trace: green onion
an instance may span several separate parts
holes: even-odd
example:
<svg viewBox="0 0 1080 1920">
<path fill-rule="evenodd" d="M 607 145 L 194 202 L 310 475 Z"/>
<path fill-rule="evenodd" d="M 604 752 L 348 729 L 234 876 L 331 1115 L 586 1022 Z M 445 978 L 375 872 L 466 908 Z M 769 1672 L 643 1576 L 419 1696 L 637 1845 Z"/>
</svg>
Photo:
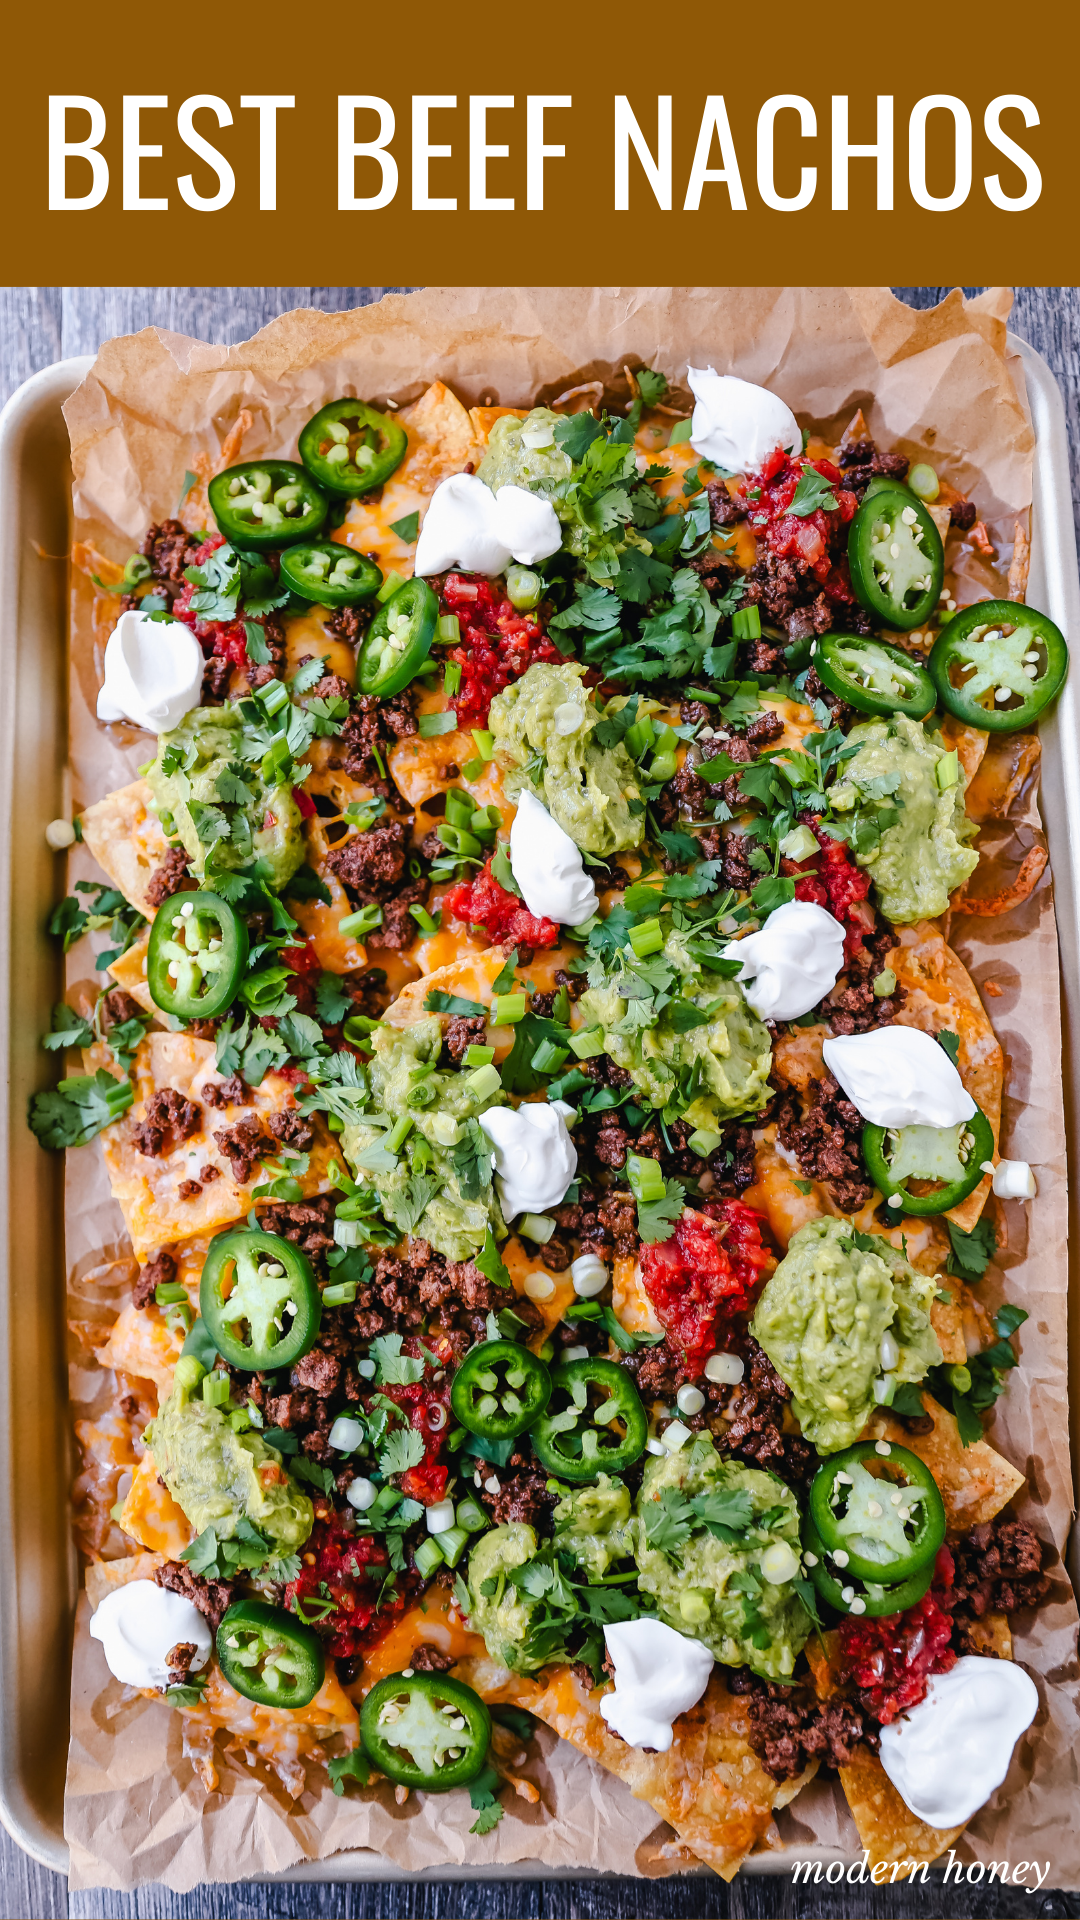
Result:
<svg viewBox="0 0 1080 1920">
<path fill-rule="evenodd" d="M 424 935 L 429 937 L 438 932 L 441 922 L 441 911 L 434 917 L 423 907 L 417 904 L 412 904 L 409 908 L 409 912 Z"/>
<path fill-rule="evenodd" d="M 488 762 L 493 758 L 495 742 L 493 733 L 486 730 L 472 729 L 472 736 L 481 759 Z"/>
<path fill-rule="evenodd" d="M 651 716 L 645 715 L 628 729 L 625 738 L 625 743 L 633 758 L 638 759 L 652 746 L 655 736 L 655 731 Z"/>
<path fill-rule="evenodd" d="M 415 1550 L 414 1559 L 417 1572 L 425 1579 L 429 1578 L 444 1561 L 444 1556 L 441 1545 L 433 1537 L 429 1536 L 422 1540 Z"/>
<path fill-rule="evenodd" d="M 291 760 L 291 755 L 286 734 L 282 732 L 274 736 L 260 763 L 261 776 L 268 786 L 278 784 L 278 776 Z"/>
<path fill-rule="evenodd" d="M 482 852 L 481 842 L 462 827 L 442 824 L 436 829 L 438 839 L 453 854 L 459 858 L 478 857 Z"/>
<path fill-rule="evenodd" d="M 453 1527 L 439 1534 L 438 1545 L 444 1560 L 450 1566 L 455 1566 L 469 1540 L 469 1534 L 461 1527 Z M 416 1562 L 419 1566 L 419 1555 Z"/>
<path fill-rule="evenodd" d="M 441 644 L 455 645 L 459 643 L 461 638 L 459 617 L 453 613 L 439 615 L 437 623 L 437 639 Z"/>
<path fill-rule="evenodd" d="M 452 699 L 460 690 L 461 678 L 461 665 L 456 662 L 447 662 L 444 670 L 443 689 L 444 693 L 448 699 Z"/>
<path fill-rule="evenodd" d="M 927 463 L 920 462 L 915 464 L 910 470 L 907 483 L 916 496 L 925 501 L 935 501 L 940 493 L 940 482 L 935 469 Z"/>
<path fill-rule="evenodd" d="M 481 1066 L 468 1075 L 468 1085 L 478 1100 L 488 1099 L 501 1089 L 501 1079 L 497 1068 L 490 1063 Z"/>
<path fill-rule="evenodd" d="M 972 1383 L 972 1377 L 969 1369 L 966 1365 L 959 1364 L 948 1367 L 948 1376 L 950 1384 L 958 1393 L 965 1394 L 970 1391 Z"/>
<path fill-rule="evenodd" d="M 531 1065 L 536 1072 L 551 1073 L 555 1072 L 564 1064 L 568 1057 L 568 1049 L 557 1045 L 548 1039 L 544 1039 L 537 1048 L 532 1058 Z"/>
<path fill-rule="evenodd" d="M 577 1058 L 582 1060 L 594 1057 L 604 1052 L 604 1036 L 601 1028 L 594 1027 L 571 1035 L 569 1043 L 570 1048 Z"/>
<path fill-rule="evenodd" d="M 414 1121 L 411 1115 L 404 1115 L 396 1123 L 384 1142 L 387 1151 L 393 1155 L 399 1152 L 414 1125 Z"/>
<path fill-rule="evenodd" d="M 532 570 L 519 565 L 513 565 L 508 568 L 506 576 L 507 596 L 517 611 L 530 611 L 536 607 L 543 595 L 544 583 L 542 577 Z"/>
<path fill-rule="evenodd" d="M 663 936 L 658 916 L 643 922 L 631 930 L 629 937 L 630 944 L 636 956 L 641 959 L 659 951 L 663 945 Z"/>
<path fill-rule="evenodd" d="M 664 1176 L 656 1159 L 631 1153 L 627 1155 L 626 1168 L 629 1185 L 637 1200 L 647 1205 L 664 1197 Z"/>
<path fill-rule="evenodd" d="M 231 1392 L 231 1382 L 228 1374 L 219 1370 L 205 1374 L 202 1383 L 202 1395 L 204 1402 L 213 1407 L 220 1407 L 228 1404 Z"/>
<path fill-rule="evenodd" d="M 464 1065 L 469 1068 L 479 1067 L 493 1063 L 494 1058 L 494 1047 L 471 1044 L 466 1049 L 464 1060 Z"/>
<path fill-rule="evenodd" d="M 690 1150 L 701 1157 L 706 1158 L 720 1146 L 722 1141 L 722 1136 L 719 1132 L 705 1128 L 699 1128 L 687 1139 L 687 1145 Z"/>
<path fill-rule="evenodd" d="M 333 1306 L 352 1303 L 356 1300 L 357 1288 L 357 1282 L 353 1280 L 327 1286 L 322 1292 L 322 1301 L 324 1305 Z"/>
<path fill-rule="evenodd" d="M 445 795 L 445 819 L 447 824 L 453 827 L 467 828 L 477 809 L 471 795 L 461 789 L 450 788 Z"/>
<path fill-rule="evenodd" d="M 470 830 L 475 834 L 487 839 L 492 838 L 501 824 L 501 814 L 496 806 L 492 805 L 487 807 L 477 809 L 471 817 Z"/>
<path fill-rule="evenodd" d="M 732 636 L 738 640 L 757 639 L 761 637 L 762 630 L 759 610 L 757 604 L 737 609 L 732 616 Z"/>
<path fill-rule="evenodd" d="M 269 716 L 273 716 L 289 703 L 288 690 L 280 680 L 273 679 L 259 689 L 257 696 Z"/>
<path fill-rule="evenodd" d="M 193 1316 L 190 1306 L 186 1302 L 175 1304 L 166 1311 L 165 1318 L 166 1324 L 171 1332 L 181 1332 L 185 1335 L 190 1332 L 193 1324 Z"/>
<path fill-rule="evenodd" d="M 382 925 L 384 916 L 382 906 L 372 903 L 353 913 L 343 917 L 339 923 L 339 932 L 347 938 L 361 937 Z"/>
<path fill-rule="evenodd" d="M 347 1019 L 343 1028 L 343 1036 L 349 1044 L 356 1046 L 364 1046 L 370 1034 L 381 1024 L 371 1017 L 358 1014 L 354 1014 Z"/>
<path fill-rule="evenodd" d="M 386 576 L 376 595 L 378 603 L 385 603 L 405 582 L 405 577 L 392 569 Z"/>
<path fill-rule="evenodd" d="M 161 1307 L 165 1307 L 188 1301 L 185 1287 L 179 1282 L 158 1283 L 155 1289 L 155 1303 Z"/>
<path fill-rule="evenodd" d="M 526 996 L 524 992 L 497 995 L 493 1003 L 492 1025 L 513 1025 L 519 1023 L 524 1017 L 526 1010 Z"/>
<path fill-rule="evenodd" d="M 464 1529 L 469 1533 L 475 1533 L 484 1530 L 489 1524 L 488 1515 L 471 1496 L 467 1496 L 458 1502 L 456 1509 L 456 1518 L 457 1526 Z"/>
<path fill-rule="evenodd" d="M 328 1114 L 326 1117 L 326 1123 L 329 1131 L 336 1134 L 343 1132 L 344 1124 L 340 1118 L 336 1115 Z"/>
<path fill-rule="evenodd" d="M 526 1213 L 520 1223 L 518 1231 L 539 1245 L 546 1245 L 556 1231 L 556 1222 L 543 1215 Z"/>
<path fill-rule="evenodd" d="M 234 1432 L 241 1433 L 250 1429 L 253 1424 L 247 1407 L 236 1409 L 228 1414 L 228 1423 Z"/>
</svg>

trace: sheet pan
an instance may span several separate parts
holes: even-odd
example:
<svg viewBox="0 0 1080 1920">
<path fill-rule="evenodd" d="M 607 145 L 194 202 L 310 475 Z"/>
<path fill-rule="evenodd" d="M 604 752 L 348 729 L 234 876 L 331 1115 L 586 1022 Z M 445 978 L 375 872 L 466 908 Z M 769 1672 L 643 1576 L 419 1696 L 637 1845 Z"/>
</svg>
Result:
<svg viewBox="0 0 1080 1920">
<path fill-rule="evenodd" d="M 71 1628 L 79 1578 L 66 1517 L 71 1465 L 64 1350 L 61 1173 L 58 1157 L 42 1154 L 25 1125 L 26 1099 L 42 1078 L 38 1040 L 61 989 L 60 959 L 43 929 L 57 892 L 56 857 L 44 846 L 43 825 L 71 808 L 64 784 L 66 753 L 66 556 L 69 546 L 70 476 L 62 404 L 93 363 L 81 357 L 59 362 L 23 384 L 0 415 L 0 652 L 6 672 L 0 710 L 0 1040 L 8 1093 L 0 1111 L 0 1148 L 6 1173 L 0 1252 L 0 1339 L 6 1363 L 0 1371 L 0 1818 L 15 1840 L 43 1864 L 62 1873 L 68 1865 L 62 1823 Z M 1073 677 L 1043 733 L 1043 806 L 1054 874 L 1062 971 L 1066 1116 L 1071 1157 L 1080 1138 L 1080 687 Z M 1056 380 L 1037 352 L 1010 335 L 1010 344 L 1023 358 L 1036 436 L 1031 601 L 1049 612 L 1073 642 L 1080 634 L 1080 605 L 1064 412 Z M 384 1880 L 410 1877 L 373 1852 L 353 1852 L 283 1875 L 289 1880 Z M 1080 1301 L 1071 1308 L 1071 1409 L 1074 1463 L 1080 1455 Z M 789 1860 L 782 1854 L 749 1861 L 748 1872 L 786 1872 Z M 1069 1547 L 1069 1573 L 1080 1587 L 1076 1531 Z M 426 1878 L 473 1879 L 477 1870 L 446 1870 Z M 1080 1234 L 1080 1209 L 1074 1192 L 1070 1210 Z"/>
</svg>

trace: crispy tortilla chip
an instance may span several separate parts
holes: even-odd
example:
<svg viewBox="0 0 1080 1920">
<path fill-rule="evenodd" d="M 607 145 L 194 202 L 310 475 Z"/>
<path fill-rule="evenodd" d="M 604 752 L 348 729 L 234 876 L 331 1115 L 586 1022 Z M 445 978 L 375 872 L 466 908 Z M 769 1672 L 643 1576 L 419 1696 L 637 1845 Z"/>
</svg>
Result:
<svg viewBox="0 0 1080 1920">
<path fill-rule="evenodd" d="M 157 1015 L 158 1011 L 151 995 L 146 976 L 146 964 L 150 928 L 146 928 L 130 948 L 108 967 L 108 971 L 117 985 L 124 989 L 132 998 L 150 1014 Z"/>
<path fill-rule="evenodd" d="M 853 1761 L 837 1769 L 862 1846 L 867 1850 L 869 1867 L 881 1864 L 897 1865 L 896 1880 L 906 1880 L 915 1866 L 937 1860 L 963 1832 L 963 1825 L 944 1831 L 929 1827 L 910 1811 L 889 1779 L 877 1755 L 860 1746 Z"/>
<path fill-rule="evenodd" d="M 159 1479 L 152 1452 L 147 1451 L 137 1467 L 119 1519 L 121 1529 L 148 1551 L 162 1554 L 166 1560 L 177 1560 L 194 1537 L 194 1532 L 183 1511 Z"/>
<path fill-rule="evenodd" d="M 991 736 L 977 776 L 965 796 L 966 808 L 970 818 L 981 823 L 1006 818 L 1024 785 L 1041 759 L 1041 744 L 1038 733 L 1019 731 Z"/>
<path fill-rule="evenodd" d="M 943 1363 L 950 1365 L 962 1365 L 966 1363 L 967 1353 L 963 1327 L 963 1302 L 958 1283 L 951 1289 L 952 1297 L 948 1301 L 936 1296 L 930 1305 L 930 1320 L 941 1350 Z"/>
<path fill-rule="evenodd" d="M 469 416 L 476 439 L 486 449 L 490 436 L 491 430 L 497 420 L 508 415 L 523 420 L 527 418 L 529 409 L 494 405 L 469 408 Z"/>
<path fill-rule="evenodd" d="M 730 1694 L 717 1667 L 701 1702 L 677 1720 L 673 1745 L 667 1753 L 646 1752 L 627 1745 L 610 1731 L 599 1710 L 599 1693 L 587 1693 L 570 1668 L 550 1670 L 546 1683 L 511 1674 L 489 1661 L 464 1660 L 453 1670 L 487 1699 L 512 1700 L 529 1709 L 577 1749 L 625 1782 L 635 1796 L 653 1806 L 697 1856 L 730 1882 L 749 1852 L 779 1844 L 772 1811 L 789 1803 L 816 1772 L 816 1761 L 793 1781 L 777 1784 L 761 1767 L 747 1740 L 748 1715 L 745 1697 Z"/>
<path fill-rule="evenodd" d="M 132 905 L 152 919 L 155 910 L 145 895 L 152 874 L 165 860 L 169 846 L 156 815 L 150 808 L 151 790 L 147 782 L 141 779 L 111 793 L 85 810 L 80 817 L 84 842 L 107 876 Z"/>
<path fill-rule="evenodd" d="M 985 1440 L 963 1447 L 954 1415 L 942 1408 L 928 1393 L 921 1396 L 925 1412 L 934 1423 L 929 1433 L 914 1433 L 886 1411 L 873 1415 L 866 1432 L 870 1438 L 884 1438 L 914 1452 L 929 1468 L 941 1492 L 950 1532 L 963 1532 L 992 1520 L 1025 1483 L 1024 1475 L 998 1454 Z"/>
<path fill-rule="evenodd" d="M 145 1551 L 110 1561 L 96 1560 L 86 1567 L 85 1586 L 92 1611 L 95 1611 L 107 1594 L 134 1580 L 152 1579 L 156 1569 L 164 1563 L 164 1556 L 159 1552 Z"/>
<path fill-rule="evenodd" d="M 469 952 L 406 985 L 383 1017 L 384 1024 L 403 1029 L 426 1017 L 425 998 L 431 991 L 440 991 L 489 1006 L 493 997 L 493 983 L 505 964 L 507 955 L 501 946 L 493 946 Z M 492 1029 L 492 1039 L 508 1029 Z"/>
<path fill-rule="evenodd" d="M 976 917 L 999 917 L 1011 911 L 1026 900 L 1034 890 L 1048 865 L 1049 857 L 1047 848 L 1037 842 L 1026 851 L 1013 881 L 990 895 L 970 894 L 962 891 L 952 898 L 952 911 Z"/>
<path fill-rule="evenodd" d="M 121 1310 L 104 1345 L 96 1350 L 95 1356 L 100 1366 L 117 1370 L 151 1382 L 158 1388 L 159 1400 L 170 1391 L 174 1371 L 183 1343 L 181 1333 L 172 1331 L 162 1319 L 147 1314 L 129 1302 Z"/>
</svg>

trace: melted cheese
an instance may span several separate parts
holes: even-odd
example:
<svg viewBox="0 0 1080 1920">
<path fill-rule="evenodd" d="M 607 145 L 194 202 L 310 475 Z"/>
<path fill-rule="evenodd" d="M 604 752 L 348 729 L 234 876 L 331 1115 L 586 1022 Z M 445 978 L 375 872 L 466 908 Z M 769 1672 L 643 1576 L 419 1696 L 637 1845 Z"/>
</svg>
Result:
<svg viewBox="0 0 1080 1920">
<path fill-rule="evenodd" d="M 147 902 L 146 891 L 154 871 L 164 863 L 169 847 L 157 816 L 150 806 L 152 795 L 148 782 L 140 778 L 126 787 L 116 790 L 84 810 L 80 816 L 84 842 L 103 871 L 131 904 L 152 919 L 155 909 Z"/>
<path fill-rule="evenodd" d="M 340 529 L 330 537 L 372 557 L 385 573 L 395 571 L 405 577 L 412 575 L 416 543 L 403 541 L 392 525 L 416 512 L 422 513 L 440 480 L 478 460 L 483 450 L 467 411 L 443 383 L 436 381 L 417 402 L 398 416 L 408 433 L 408 447 L 404 460 L 381 489 L 351 502 Z"/>
<path fill-rule="evenodd" d="M 640 1268 L 636 1260 L 629 1256 L 617 1256 L 613 1262 L 612 1283 L 612 1308 L 619 1323 L 628 1333 L 655 1336 L 662 1335 L 663 1329 L 642 1284 Z"/>
<path fill-rule="evenodd" d="M 363 1670 L 355 1685 L 358 1694 L 364 1694 L 381 1679 L 403 1671 L 411 1665 L 411 1656 L 421 1644 L 429 1643 L 458 1660 L 485 1657 L 486 1649 L 482 1637 L 469 1631 L 462 1623 L 451 1598 L 444 1588 L 433 1585 L 428 1588 L 419 1604 L 409 1609 L 376 1646 L 364 1656 Z"/>
<path fill-rule="evenodd" d="M 121 1310 L 104 1345 L 95 1352 L 98 1364 L 153 1382 L 162 1398 L 169 1392 L 176 1363 L 180 1355 L 182 1340 L 180 1334 L 172 1332 L 161 1318 L 153 1317 L 129 1303 Z"/>
<path fill-rule="evenodd" d="M 146 1549 L 162 1554 L 167 1560 L 176 1561 L 195 1536 L 182 1510 L 159 1480 L 152 1453 L 146 1452 L 137 1467 L 119 1519 L 122 1530 Z"/>
</svg>

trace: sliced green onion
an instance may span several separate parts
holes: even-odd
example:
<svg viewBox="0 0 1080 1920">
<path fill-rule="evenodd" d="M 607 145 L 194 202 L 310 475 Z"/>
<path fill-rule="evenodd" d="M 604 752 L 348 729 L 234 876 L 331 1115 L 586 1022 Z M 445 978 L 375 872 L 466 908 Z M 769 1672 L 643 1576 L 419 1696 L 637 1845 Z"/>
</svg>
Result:
<svg viewBox="0 0 1080 1920">
<path fill-rule="evenodd" d="M 921 462 L 915 464 L 911 469 L 908 476 L 908 486 L 921 499 L 928 502 L 936 500 L 940 491 L 940 483 L 936 471 L 930 464 Z"/>
<path fill-rule="evenodd" d="M 493 732 L 485 730 L 471 729 L 472 736 L 481 760 L 490 761 L 493 757 L 495 744 Z"/>
<path fill-rule="evenodd" d="M 260 688 L 257 696 L 269 716 L 273 716 L 289 703 L 289 693 L 284 684 L 278 679 L 273 679 Z"/>
<path fill-rule="evenodd" d="M 422 1578 L 428 1579 L 444 1561 L 444 1554 L 441 1546 L 434 1537 L 428 1536 L 420 1542 L 415 1551 L 414 1557 L 416 1569 Z"/>
<path fill-rule="evenodd" d="M 361 937 L 382 925 L 384 916 L 382 906 L 372 903 L 355 912 L 343 917 L 339 923 L 339 932 L 347 938 Z"/>
<path fill-rule="evenodd" d="M 578 1059 L 582 1060 L 598 1056 L 604 1051 L 604 1037 L 602 1028 L 593 1027 L 571 1035 L 568 1046 Z"/>
<path fill-rule="evenodd" d="M 762 631 L 759 607 L 755 604 L 737 609 L 732 616 L 732 636 L 738 640 L 752 640 L 761 638 Z"/>
<path fill-rule="evenodd" d="M 699 1128 L 687 1139 L 687 1145 L 690 1150 L 701 1157 L 706 1158 L 720 1146 L 722 1141 L 722 1136 L 719 1132 L 705 1128 Z"/>
<path fill-rule="evenodd" d="M 524 1017 L 526 1010 L 526 996 L 524 992 L 496 996 L 493 1004 L 492 1025 L 513 1025 L 519 1023 Z"/>
<path fill-rule="evenodd" d="M 456 662 L 447 662 L 444 670 L 443 691 L 447 698 L 453 698 L 460 691 L 461 677 L 461 665 Z"/>
<path fill-rule="evenodd" d="M 437 640 L 442 644 L 455 645 L 459 643 L 461 638 L 459 617 L 453 613 L 439 615 L 437 623 Z"/>
<path fill-rule="evenodd" d="M 405 582 L 405 577 L 392 569 L 386 576 L 376 595 L 376 600 L 380 603 L 385 603 Z"/>
<path fill-rule="evenodd" d="M 557 1045 L 548 1039 L 544 1039 L 537 1048 L 532 1058 L 531 1065 L 535 1071 L 543 1073 L 554 1073 L 563 1065 L 569 1056 L 568 1049 Z"/>
<path fill-rule="evenodd" d="M 625 738 L 625 743 L 628 750 L 635 759 L 639 759 L 652 745 L 655 738 L 655 730 L 651 716 L 645 715 L 628 729 Z"/>
<path fill-rule="evenodd" d="M 226 1405 L 230 1399 L 231 1389 L 231 1382 L 228 1374 L 219 1369 L 206 1374 L 202 1381 L 202 1398 L 209 1406 L 220 1407 Z"/>
<path fill-rule="evenodd" d="M 345 1021 L 343 1028 L 343 1036 L 348 1043 L 355 1046 L 363 1046 L 370 1035 L 380 1023 L 371 1017 L 358 1014 L 354 1014 Z"/>
<path fill-rule="evenodd" d="M 155 1289 L 155 1303 L 161 1307 L 165 1307 L 188 1301 L 185 1287 L 179 1282 L 158 1283 Z"/>
<path fill-rule="evenodd" d="M 412 904 L 408 909 L 422 933 L 429 937 L 438 932 L 441 922 L 441 909 L 434 917 L 423 907 L 417 904 Z"/>
<path fill-rule="evenodd" d="M 689 441 L 692 430 L 692 416 L 676 422 L 669 436 L 669 446 L 674 446 Z"/>
<path fill-rule="evenodd" d="M 530 1213 L 526 1213 L 520 1223 L 518 1231 L 539 1245 L 546 1245 L 556 1231 L 556 1222 L 547 1216 Z"/>
<path fill-rule="evenodd" d="M 456 1520 L 458 1528 L 463 1528 L 469 1533 L 475 1533 L 483 1530 L 489 1526 L 489 1517 L 480 1505 L 469 1495 L 458 1502 L 456 1509 Z"/>
<path fill-rule="evenodd" d="M 658 1162 L 650 1157 L 629 1153 L 627 1157 L 626 1168 L 628 1181 L 635 1198 L 647 1205 L 662 1198 L 665 1190 L 663 1173 Z"/>
<path fill-rule="evenodd" d="M 353 1303 L 356 1298 L 358 1283 L 354 1280 L 330 1285 L 324 1288 L 322 1295 L 323 1305 L 334 1306 Z"/>
<path fill-rule="evenodd" d="M 497 1068 L 491 1064 L 484 1064 L 468 1075 L 468 1085 L 478 1100 L 488 1099 L 501 1089 L 501 1079 Z"/>
<path fill-rule="evenodd" d="M 447 824 L 453 827 L 467 828 L 474 814 L 477 810 L 471 795 L 461 789 L 450 788 L 445 795 L 445 819 Z"/>
<path fill-rule="evenodd" d="M 462 827 L 444 824 L 440 824 L 436 831 L 438 839 L 452 853 L 459 858 L 466 857 L 478 857 L 482 852 L 481 842 Z"/>
<path fill-rule="evenodd" d="M 663 937 L 659 917 L 654 917 L 643 922 L 631 930 L 629 937 L 630 944 L 636 956 L 642 958 L 659 951 L 663 945 Z"/>
<path fill-rule="evenodd" d="M 383 1143 L 390 1154 L 398 1154 L 415 1123 L 412 1115 L 404 1115 L 397 1121 Z"/>
<path fill-rule="evenodd" d="M 492 1063 L 494 1059 L 494 1047 L 471 1044 L 466 1049 L 463 1063 L 467 1068 L 481 1067 Z"/>
</svg>

